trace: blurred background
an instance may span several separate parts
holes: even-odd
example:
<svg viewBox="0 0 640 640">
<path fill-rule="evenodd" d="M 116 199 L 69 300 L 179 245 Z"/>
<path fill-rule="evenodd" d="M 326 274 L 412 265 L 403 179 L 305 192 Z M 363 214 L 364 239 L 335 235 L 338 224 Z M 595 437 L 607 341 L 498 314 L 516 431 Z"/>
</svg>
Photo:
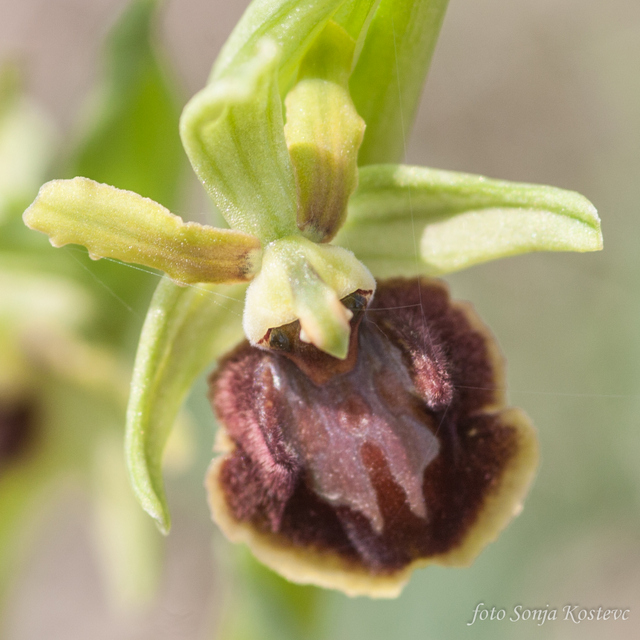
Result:
<svg viewBox="0 0 640 640">
<path fill-rule="evenodd" d="M 640 120 L 640 4 L 635 0 L 484 0 L 451 0 L 407 154 L 407 162 L 525 182 L 546 183 L 583 193 L 598 207 L 602 220 L 605 250 L 598 254 L 535 254 L 483 265 L 448 278 L 456 297 L 471 300 L 495 334 L 507 356 L 510 402 L 525 409 L 538 428 L 543 460 L 523 512 L 469 569 L 430 568 L 416 572 L 399 600 L 377 602 L 307 589 L 291 597 L 314 601 L 318 610 L 308 637 L 336 640 L 487 638 L 638 638 L 640 633 Z M 28 557 L 12 584 L 0 626 L 0 637 L 10 640 L 195 639 L 214 637 L 211 628 L 242 600 L 229 587 L 231 549 L 209 521 L 202 481 L 210 456 L 214 425 L 201 380 L 189 399 L 196 450 L 189 471 L 168 477 L 174 528 L 167 541 L 159 590 L 154 602 L 140 609 L 113 607 L 102 578 L 88 500 L 82 490 L 69 488 L 51 493 L 32 533 Z M 0 0 L 0 60 L 17 60 L 29 94 L 54 124 L 63 149 L 76 134 L 101 65 L 101 45 L 127 0 Z M 204 84 L 213 59 L 248 3 L 240 0 L 166 0 L 157 35 L 179 91 L 176 99 L 178 108 Z M 628 622 L 508 622 L 509 614 L 516 607 L 562 609 L 565 605 L 630 609 Z M 207 207 L 197 185 L 186 186 L 175 213 L 200 220 Z M 114 312 L 127 318 L 130 335 L 122 341 L 131 346 L 144 317 L 137 308 L 112 300 Z M 507 610 L 507 620 L 468 625 L 479 602 Z M 268 591 L 270 575 L 256 579 Z"/>
</svg>

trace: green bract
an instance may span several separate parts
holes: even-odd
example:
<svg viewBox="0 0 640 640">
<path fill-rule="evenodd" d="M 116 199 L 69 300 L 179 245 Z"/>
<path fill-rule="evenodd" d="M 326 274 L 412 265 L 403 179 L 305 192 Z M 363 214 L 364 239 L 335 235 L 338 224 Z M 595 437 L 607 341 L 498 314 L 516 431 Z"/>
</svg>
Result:
<svg viewBox="0 0 640 640">
<path fill-rule="evenodd" d="M 49 182 L 25 215 L 26 224 L 49 234 L 53 243 L 83 243 L 96 256 L 110 256 L 160 269 L 175 281 L 163 279 L 153 300 L 139 346 L 128 418 L 128 460 L 132 482 L 143 506 L 167 532 L 169 524 L 161 477 L 161 460 L 165 440 L 190 383 L 211 360 L 236 344 L 241 288 L 220 288 L 221 284 L 252 280 L 247 290 L 243 327 L 251 343 L 268 349 L 269 330 L 299 320 L 301 338 L 339 359 L 348 355 L 350 313 L 340 301 L 356 290 L 375 292 L 374 275 L 443 274 L 494 258 L 541 250 L 591 251 L 602 248 L 599 221 L 593 206 L 580 195 L 552 188 L 503 182 L 481 177 L 385 163 L 398 161 L 402 154 L 447 4 L 445 0 L 256 0 L 248 9 L 216 61 L 208 85 L 185 106 L 179 130 L 191 165 L 232 230 L 184 223 L 152 201 L 85 180 Z M 203 283 L 188 290 L 175 283 Z"/>
</svg>

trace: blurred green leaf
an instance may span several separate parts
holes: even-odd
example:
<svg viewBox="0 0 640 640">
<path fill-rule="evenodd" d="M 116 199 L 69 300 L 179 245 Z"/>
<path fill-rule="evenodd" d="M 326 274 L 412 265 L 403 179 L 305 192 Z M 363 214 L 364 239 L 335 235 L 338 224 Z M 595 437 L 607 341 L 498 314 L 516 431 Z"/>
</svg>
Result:
<svg viewBox="0 0 640 640">
<path fill-rule="evenodd" d="M 178 133 L 179 109 L 178 92 L 166 65 L 154 45 L 154 28 L 159 0 L 135 0 L 130 3 L 109 35 L 105 49 L 105 67 L 103 80 L 95 90 L 83 139 L 75 151 L 67 174 L 71 176 L 79 175 L 151 198 L 170 209 L 176 208 L 186 165 Z"/>
<path fill-rule="evenodd" d="M 167 438 L 180 408 L 192 383 L 202 370 L 220 354 L 228 351 L 242 339 L 241 319 L 243 300 L 244 286 L 204 285 L 193 287 L 180 287 L 167 278 L 163 278 L 157 288 L 151 303 L 143 329 L 136 358 L 127 417 L 126 448 L 127 464 L 135 493 L 143 508 L 156 520 L 161 531 L 167 533 L 171 525 L 165 497 L 162 476 L 162 457 Z"/>
<path fill-rule="evenodd" d="M 123 607 L 148 603 L 154 594 L 160 574 L 161 538 L 153 524 L 140 509 L 131 491 L 122 454 L 122 437 L 120 429 L 105 433 L 95 439 L 92 485 L 93 491 L 94 522 L 103 570 L 118 604 Z"/>
<path fill-rule="evenodd" d="M 506 182 L 473 175 L 399 165 L 377 165 L 360 168 L 360 184 L 350 202 L 347 222 L 336 238 L 336 243 L 350 249 L 378 276 L 424 274 L 437 275 L 459 270 L 475 264 L 503 257 L 534 251 L 595 251 L 602 248 L 600 221 L 593 205 L 580 194 L 547 186 Z"/>
<path fill-rule="evenodd" d="M 261 564 L 243 547 L 235 547 L 232 557 L 232 561 L 220 559 L 219 565 L 233 574 L 229 576 L 224 611 L 215 640 L 311 640 L 320 636 L 322 610 L 325 603 L 325 593 L 316 587 L 299 585 L 289 582 Z"/>
<path fill-rule="evenodd" d="M 449 0 L 381 0 L 367 33 L 363 48 L 350 81 L 351 94 L 357 110 L 367 124 L 364 140 L 359 153 L 359 165 L 365 165 L 384 162 L 398 162 L 404 155 L 405 147 L 418 106 L 424 82 Z"/>
<path fill-rule="evenodd" d="M 23 93 L 19 71 L 14 65 L 7 63 L 0 66 L 0 223 L 2 240 L 0 246 L 5 245 L 8 228 L 6 223 L 19 222 L 19 215 L 35 194 L 49 167 L 57 141 L 57 133 L 53 124 L 41 109 Z M 11 228 L 11 234 L 16 233 Z"/>
</svg>

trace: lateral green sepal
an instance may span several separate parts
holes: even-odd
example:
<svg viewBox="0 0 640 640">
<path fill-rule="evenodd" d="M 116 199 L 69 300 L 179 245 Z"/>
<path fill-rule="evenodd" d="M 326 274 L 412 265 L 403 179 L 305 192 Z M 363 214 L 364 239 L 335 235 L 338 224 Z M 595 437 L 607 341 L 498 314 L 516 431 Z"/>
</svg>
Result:
<svg viewBox="0 0 640 640">
<path fill-rule="evenodd" d="M 136 358 L 127 415 L 125 444 L 127 465 L 134 492 L 143 508 L 155 519 L 160 530 L 166 534 L 171 526 L 162 477 L 162 457 L 166 442 L 179 410 L 194 380 L 206 366 L 241 340 L 243 336 L 239 319 L 242 313 L 244 287 L 240 285 L 230 286 L 203 285 L 187 288 L 178 286 L 165 277 L 159 284 L 153 297 L 143 328 Z"/>
<path fill-rule="evenodd" d="M 353 251 L 377 276 L 425 274 L 437 275 L 459 270 L 486 261 L 533 251 L 596 251 L 602 248 L 600 221 L 594 206 L 580 194 L 552 187 L 495 180 L 481 176 L 399 165 L 373 165 L 360 169 L 360 185 L 350 201 L 348 220 L 334 241 Z"/>
</svg>

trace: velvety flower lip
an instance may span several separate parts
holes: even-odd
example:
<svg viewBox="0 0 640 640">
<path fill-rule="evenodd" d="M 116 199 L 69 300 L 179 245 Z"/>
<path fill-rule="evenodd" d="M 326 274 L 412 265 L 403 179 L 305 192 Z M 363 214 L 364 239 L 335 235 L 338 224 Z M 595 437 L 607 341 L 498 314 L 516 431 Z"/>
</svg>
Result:
<svg viewBox="0 0 640 640">
<path fill-rule="evenodd" d="M 230 539 L 247 543 L 259 559 L 293 581 L 340 589 L 351 595 L 396 596 L 416 566 L 434 563 L 465 566 L 490 542 L 519 510 L 537 465 L 537 441 L 532 427 L 523 412 L 505 406 L 502 358 L 491 335 L 468 305 L 450 301 L 446 287 L 438 281 L 397 279 L 380 283 L 369 309 L 352 322 L 360 325 L 354 354 L 333 371 L 329 360 L 305 368 L 306 357 L 256 349 L 244 343 L 224 359 L 212 377 L 210 398 L 223 429 L 218 443 L 223 455 L 213 461 L 206 481 L 213 517 Z"/>
</svg>

